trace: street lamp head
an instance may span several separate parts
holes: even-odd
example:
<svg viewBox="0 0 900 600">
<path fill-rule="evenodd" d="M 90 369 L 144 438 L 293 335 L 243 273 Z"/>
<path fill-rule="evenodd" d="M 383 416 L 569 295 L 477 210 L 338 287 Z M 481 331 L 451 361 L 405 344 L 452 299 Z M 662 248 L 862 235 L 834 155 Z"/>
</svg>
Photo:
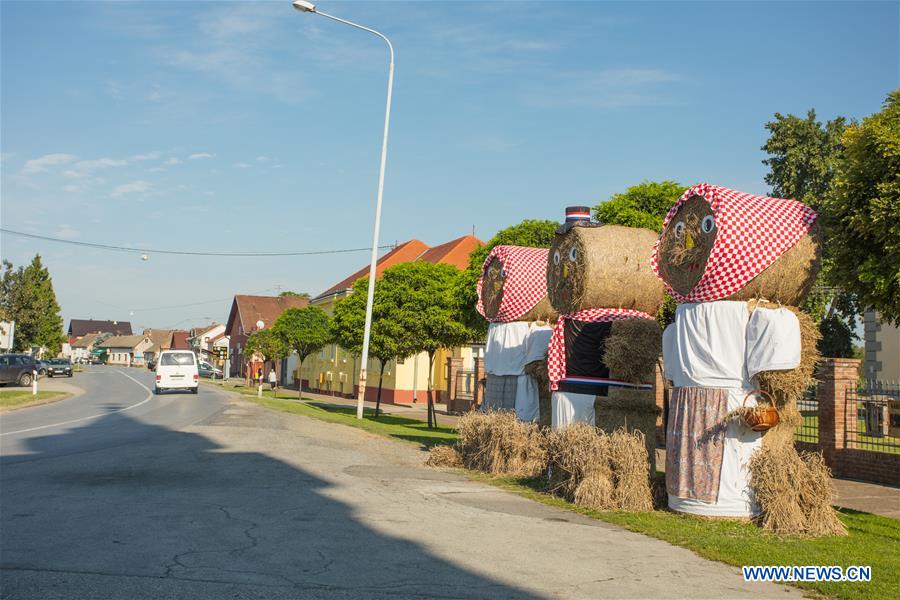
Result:
<svg viewBox="0 0 900 600">
<path fill-rule="evenodd" d="M 306 0 L 294 0 L 293 7 L 297 10 L 303 12 L 316 13 L 316 8 L 313 3 Z"/>
</svg>

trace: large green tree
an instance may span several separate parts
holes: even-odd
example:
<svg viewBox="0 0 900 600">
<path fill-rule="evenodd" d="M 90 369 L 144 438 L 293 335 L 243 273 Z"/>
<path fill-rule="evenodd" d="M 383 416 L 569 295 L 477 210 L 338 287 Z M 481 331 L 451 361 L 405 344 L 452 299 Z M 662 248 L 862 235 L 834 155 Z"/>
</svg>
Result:
<svg viewBox="0 0 900 600">
<path fill-rule="evenodd" d="M 4 272 L 0 281 L 0 305 L 8 318 L 15 321 L 14 351 L 28 351 L 32 346 L 46 348 L 53 357 L 59 352 L 64 339 L 63 328 L 63 321 L 48 270 L 43 266 L 40 255 L 36 255 L 28 266 L 14 269 L 13 264 L 7 260 L 3 261 Z"/>
<path fill-rule="evenodd" d="M 404 327 L 400 317 L 404 307 L 404 299 L 402 294 L 393 292 L 389 287 L 395 283 L 395 278 L 389 277 L 376 280 L 369 348 L 369 355 L 377 359 L 380 367 L 375 415 L 379 415 L 385 368 L 391 360 L 403 359 L 414 354 L 416 350 L 416 345 L 413 332 Z M 354 282 L 351 295 L 336 302 L 331 323 L 333 340 L 353 355 L 358 356 L 362 354 L 368 282 L 368 276 Z"/>
<path fill-rule="evenodd" d="M 659 182 L 647 181 L 627 188 L 625 192 L 613 194 L 609 199 L 593 207 L 593 214 L 598 221 L 605 224 L 611 224 L 650 229 L 660 233 L 665 215 L 687 188 L 681 184 L 673 181 L 664 180 Z"/>
<path fill-rule="evenodd" d="M 843 151 L 842 136 L 848 122 L 843 116 L 821 123 L 812 109 L 804 117 L 776 113 L 773 120 L 764 125 L 771 134 L 762 148 L 769 156 L 762 162 L 770 168 L 765 180 L 772 188 L 771 195 L 778 197 L 793 198 L 815 208 L 819 213 L 825 240 L 831 238 L 826 205 Z M 821 272 L 816 285 L 802 308 L 819 322 L 822 335 L 819 350 L 827 356 L 850 357 L 848 349 L 852 349 L 858 308 L 855 296 L 844 288 L 828 285 L 833 279 L 830 274 L 834 261 L 826 243 Z"/>
<path fill-rule="evenodd" d="M 501 230 L 484 245 L 472 250 L 469 256 L 467 268 L 459 273 L 453 295 L 461 320 L 471 331 L 474 339 L 484 339 L 487 331 L 487 322 L 476 310 L 477 300 L 477 283 L 481 275 L 484 261 L 494 247 L 500 245 L 511 245 L 542 248 L 550 248 L 558 223 L 548 220 L 525 220 L 517 224 Z"/>
<path fill-rule="evenodd" d="M 246 344 L 246 351 L 249 353 L 258 353 L 262 355 L 266 361 L 271 361 L 274 369 L 278 361 L 286 357 L 290 350 L 283 338 L 271 329 L 262 329 L 254 332 L 248 337 Z"/>
<path fill-rule="evenodd" d="M 882 110 L 847 128 L 841 140 L 844 150 L 837 163 L 836 173 L 825 203 L 828 253 L 832 263 L 827 274 L 829 281 L 856 295 L 860 305 L 874 308 L 888 321 L 900 325 L 900 88 L 888 94 Z"/>
<path fill-rule="evenodd" d="M 283 342 L 286 346 L 298 354 L 299 360 L 299 369 L 302 373 L 303 363 L 308 356 L 320 350 L 331 341 L 330 319 L 324 311 L 317 307 L 308 306 L 300 308 L 288 308 L 277 318 L 271 329 Z M 298 386 L 298 397 L 302 397 L 302 377 L 301 382 Z"/>
<path fill-rule="evenodd" d="M 460 271 L 451 265 L 414 262 L 397 265 L 383 272 L 383 300 L 399 307 L 396 317 L 398 327 L 405 329 L 413 340 L 412 353 L 426 352 L 429 360 L 427 401 L 428 405 L 428 424 L 431 428 L 435 423 L 433 384 L 434 361 L 437 350 L 453 348 L 464 344 L 473 338 L 473 331 L 461 320 L 454 296 Z"/>
</svg>

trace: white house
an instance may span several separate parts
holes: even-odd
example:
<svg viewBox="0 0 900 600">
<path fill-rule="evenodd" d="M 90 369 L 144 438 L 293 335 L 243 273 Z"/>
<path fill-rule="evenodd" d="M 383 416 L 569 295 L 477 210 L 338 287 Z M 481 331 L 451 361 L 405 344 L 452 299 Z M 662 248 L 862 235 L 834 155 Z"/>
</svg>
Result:
<svg viewBox="0 0 900 600">
<path fill-rule="evenodd" d="M 108 353 L 107 363 L 126 366 L 143 365 L 144 361 L 143 351 L 151 347 L 153 343 L 149 337 L 142 335 L 131 335 L 129 336 L 114 336 L 99 344 L 99 347 L 106 349 Z"/>
</svg>

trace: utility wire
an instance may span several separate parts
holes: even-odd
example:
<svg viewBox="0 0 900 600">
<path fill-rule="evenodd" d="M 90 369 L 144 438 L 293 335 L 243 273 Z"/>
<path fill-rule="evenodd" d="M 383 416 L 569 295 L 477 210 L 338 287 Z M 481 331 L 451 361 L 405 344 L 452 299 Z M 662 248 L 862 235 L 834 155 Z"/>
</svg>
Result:
<svg viewBox="0 0 900 600">
<path fill-rule="evenodd" d="M 59 243 L 104 250 L 136 253 L 218 257 L 277 257 L 337 254 L 370 251 L 371 248 L 360 248 L 329 250 L 311 251 L 275 252 L 213 252 L 170 250 L 128 247 L 64 239 L 12 230 L 5 228 L 0 228 L 3 233 L 28 238 Z M 395 247 L 392 245 L 382 245 L 378 249 L 389 249 Z"/>
</svg>

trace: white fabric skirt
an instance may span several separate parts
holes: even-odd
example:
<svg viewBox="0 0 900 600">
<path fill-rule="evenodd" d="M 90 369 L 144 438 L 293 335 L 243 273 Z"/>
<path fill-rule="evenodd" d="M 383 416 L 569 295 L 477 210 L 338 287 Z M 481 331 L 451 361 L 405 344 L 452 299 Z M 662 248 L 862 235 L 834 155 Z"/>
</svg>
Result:
<svg viewBox="0 0 900 600">
<path fill-rule="evenodd" d="M 537 422 L 539 419 L 539 399 L 538 386 L 534 378 L 528 375 L 518 376 L 517 383 L 515 401 L 515 411 L 518 419 L 525 422 Z"/>
<path fill-rule="evenodd" d="M 552 429 L 563 428 L 575 422 L 585 422 L 593 426 L 596 422 L 594 407 L 595 395 L 556 391 L 551 395 L 551 425 Z"/>
</svg>

